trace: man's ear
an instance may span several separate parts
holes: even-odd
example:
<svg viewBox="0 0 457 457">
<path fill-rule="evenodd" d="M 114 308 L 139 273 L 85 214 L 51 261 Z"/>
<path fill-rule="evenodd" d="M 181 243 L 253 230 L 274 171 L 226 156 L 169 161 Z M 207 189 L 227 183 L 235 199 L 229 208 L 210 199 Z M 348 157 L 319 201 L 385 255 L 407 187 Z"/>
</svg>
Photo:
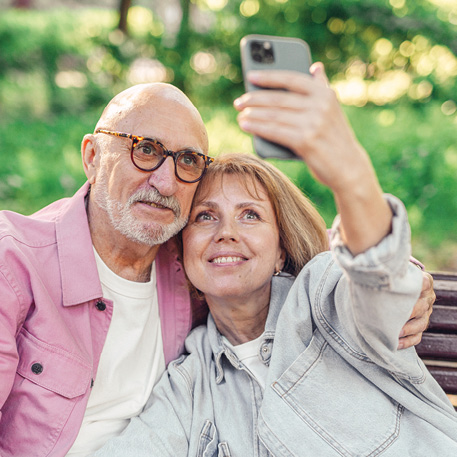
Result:
<svg viewBox="0 0 457 457">
<path fill-rule="evenodd" d="M 95 140 L 95 136 L 92 134 L 88 134 L 83 137 L 81 148 L 81 152 L 84 171 L 88 180 L 90 184 L 94 184 L 96 179 L 97 166 L 96 165 L 99 160 L 96 148 Z"/>
</svg>

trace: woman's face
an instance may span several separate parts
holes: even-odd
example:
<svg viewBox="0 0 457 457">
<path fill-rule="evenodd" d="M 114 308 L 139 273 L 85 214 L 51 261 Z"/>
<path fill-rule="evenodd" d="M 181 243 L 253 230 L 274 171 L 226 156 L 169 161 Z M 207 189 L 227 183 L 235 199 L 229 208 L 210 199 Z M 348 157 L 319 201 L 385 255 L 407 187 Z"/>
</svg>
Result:
<svg viewBox="0 0 457 457">
<path fill-rule="evenodd" d="M 280 246 L 278 226 L 272 206 L 263 187 L 250 181 L 247 187 L 242 183 L 241 178 L 235 175 L 225 175 L 212 181 L 209 188 L 200 192 L 194 203 L 187 226 L 183 232 L 184 264 L 188 277 L 195 287 L 204 293 L 209 304 L 214 299 L 239 299 L 247 302 L 250 298 L 263 305 L 269 303 L 271 276 L 283 267 L 283 251 Z"/>
</svg>

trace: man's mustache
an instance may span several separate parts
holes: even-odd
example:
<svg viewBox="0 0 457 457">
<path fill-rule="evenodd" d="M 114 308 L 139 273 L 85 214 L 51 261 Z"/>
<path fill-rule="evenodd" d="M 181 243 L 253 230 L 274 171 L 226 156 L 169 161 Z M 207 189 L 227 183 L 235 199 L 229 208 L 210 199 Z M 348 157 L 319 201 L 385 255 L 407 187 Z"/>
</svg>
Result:
<svg viewBox="0 0 457 457">
<path fill-rule="evenodd" d="M 153 203 L 167 208 L 173 211 L 176 218 L 180 218 L 181 214 L 181 207 L 178 200 L 175 196 L 164 196 L 157 190 L 153 188 L 148 189 L 140 189 L 133 194 L 129 199 L 127 203 L 130 206 L 139 201 Z"/>
</svg>

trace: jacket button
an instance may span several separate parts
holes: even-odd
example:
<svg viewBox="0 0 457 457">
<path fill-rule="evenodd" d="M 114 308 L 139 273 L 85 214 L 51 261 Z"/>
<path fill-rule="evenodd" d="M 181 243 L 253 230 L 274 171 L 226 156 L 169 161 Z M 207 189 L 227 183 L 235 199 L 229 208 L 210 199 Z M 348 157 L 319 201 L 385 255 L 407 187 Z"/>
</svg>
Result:
<svg viewBox="0 0 457 457">
<path fill-rule="evenodd" d="M 43 371 L 43 367 L 41 363 L 34 363 L 31 367 L 31 371 L 35 374 L 41 374 Z"/>
<path fill-rule="evenodd" d="M 96 308 L 100 311 L 104 311 L 106 309 L 106 305 L 103 301 L 99 300 L 96 304 Z"/>
</svg>

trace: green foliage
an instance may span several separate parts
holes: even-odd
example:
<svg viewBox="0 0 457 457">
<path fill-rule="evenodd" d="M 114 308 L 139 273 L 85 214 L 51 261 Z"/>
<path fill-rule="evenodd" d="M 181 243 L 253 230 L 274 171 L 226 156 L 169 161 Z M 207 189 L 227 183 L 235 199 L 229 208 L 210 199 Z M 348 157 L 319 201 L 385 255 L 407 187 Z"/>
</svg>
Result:
<svg viewBox="0 0 457 457">
<path fill-rule="evenodd" d="M 432 269 L 457 269 L 457 231 L 452 229 L 457 215 L 456 183 L 457 159 L 456 101 L 457 97 L 457 10 L 450 4 L 439 8 L 434 4 L 441 0 L 210 0 L 181 0 L 183 18 L 179 29 L 173 31 L 157 12 L 135 6 L 130 9 L 128 20 L 129 36 L 116 29 L 118 17 L 114 10 L 3 10 L 0 19 L 0 208 L 29 213 L 58 198 L 71 195 L 84 181 L 79 149 L 82 136 L 92 131 L 103 107 L 114 94 L 133 84 L 159 76 L 183 89 L 200 109 L 209 131 L 212 155 L 230 151 L 252 152 L 251 138 L 238 129 L 232 100 L 243 92 L 239 45 L 241 37 L 250 32 L 304 38 L 310 45 L 314 59 L 323 61 L 334 86 L 347 106 L 346 111 L 360 141 L 370 154 L 384 189 L 399 196 L 407 205 L 413 231 L 414 253 Z M 336 213 L 331 193 L 312 179 L 305 165 L 292 161 L 275 161 L 276 165 L 288 174 L 316 204 L 329 225 Z"/>
<path fill-rule="evenodd" d="M 2 165 L 0 169 L 0 209 L 6 209 L 29 214 L 57 199 L 66 196 L 70 196 L 84 183 L 85 179 L 80 158 L 80 143 L 84 134 L 92 132 L 100 112 L 89 112 L 82 116 L 74 116 L 68 115 L 45 120 L 13 121 L 0 125 L 0 135 L 2 139 L 2 148 L 0 152 L 0 158 Z"/>
</svg>

